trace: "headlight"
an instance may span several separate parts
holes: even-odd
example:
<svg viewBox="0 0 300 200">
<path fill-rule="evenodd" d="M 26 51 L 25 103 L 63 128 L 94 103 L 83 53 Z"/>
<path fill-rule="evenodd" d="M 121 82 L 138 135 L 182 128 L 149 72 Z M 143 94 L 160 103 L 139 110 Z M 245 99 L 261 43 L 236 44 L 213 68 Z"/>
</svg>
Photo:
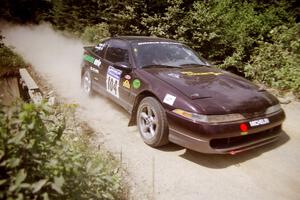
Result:
<svg viewBox="0 0 300 200">
<path fill-rule="evenodd" d="M 281 109 L 281 108 L 280 104 L 279 104 L 272 106 L 268 108 L 265 112 L 265 114 L 269 114 L 280 111 Z"/>
<path fill-rule="evenodd" d="M 205 115 L 194 113 L 193 113 L 179 109 L 174 109 L 173 112 L 184 117 L 189 119 L 195 122 L 203 122 L 212 123 L 229 122 L 233 121 L 244 120 L 245 119 L 243 115 L 239 114 L 234 114 L 216 115 Z"/>
</svg>

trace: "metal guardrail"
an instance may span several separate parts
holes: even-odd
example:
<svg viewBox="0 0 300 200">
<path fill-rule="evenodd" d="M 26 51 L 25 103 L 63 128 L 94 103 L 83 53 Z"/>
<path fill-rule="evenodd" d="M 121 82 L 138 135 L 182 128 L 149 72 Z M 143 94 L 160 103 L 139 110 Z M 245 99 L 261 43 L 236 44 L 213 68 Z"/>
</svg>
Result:
<svg viewBox="0 0 300 200">
<path fill-rule="evenodd" d="M 43 96 L 42 92 L 41 91 L 36 83 L 28 72 L 25 68 L 20 68 L 19 71 L 21 77 L 20 81 L 20 85 L 21 85 L 23 90 L 25 90 L 28 94 L 30 99 L 35 103 L 41 103 Z"/>
</svg>

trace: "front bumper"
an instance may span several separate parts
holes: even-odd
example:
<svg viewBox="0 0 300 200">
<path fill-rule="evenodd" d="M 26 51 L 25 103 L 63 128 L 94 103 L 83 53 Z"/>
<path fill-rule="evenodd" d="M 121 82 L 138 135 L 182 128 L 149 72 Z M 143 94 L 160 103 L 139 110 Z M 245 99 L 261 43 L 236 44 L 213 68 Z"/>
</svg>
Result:
<svg viewBox="0 0 300 200">
<path fill-rule="evenodd" d="M 205 153 L 226 154 L 234 154 L 261 146 L 276 140 L 282 131 L 280 126 L 286 117 L 282 109 L 281 111 L 267 115 L 253 118 L 242 121 L 215 124 L 203 123 L 194 123 L 178 116 L 178 115 L 168 112 L 167 113 L 169 125 L 169 139 L 170 141 L 186 148 Z M 268 118 L 270 122 L 268 124 L 255 127 L 249 127 L 247 134 L 240 132 L 240 123 L 246 123 L 248 126 L 250 121 L 262 118 Z"/>
</svg>

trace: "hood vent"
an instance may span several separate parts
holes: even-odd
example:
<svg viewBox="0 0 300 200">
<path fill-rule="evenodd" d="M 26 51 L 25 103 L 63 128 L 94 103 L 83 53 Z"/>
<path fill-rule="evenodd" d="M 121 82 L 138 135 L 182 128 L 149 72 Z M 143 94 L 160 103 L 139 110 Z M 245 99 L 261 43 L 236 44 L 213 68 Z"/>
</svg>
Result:
<svg viewBox="0 0 300 200">
<path fill-rule="evenodd" d="M 213 98 L 210 96 L 202 96 L 198 93 L 193 93 L 195 94 L 191 94 L 190 96 L 192 100 L 199 99 Z"/>
</svg>

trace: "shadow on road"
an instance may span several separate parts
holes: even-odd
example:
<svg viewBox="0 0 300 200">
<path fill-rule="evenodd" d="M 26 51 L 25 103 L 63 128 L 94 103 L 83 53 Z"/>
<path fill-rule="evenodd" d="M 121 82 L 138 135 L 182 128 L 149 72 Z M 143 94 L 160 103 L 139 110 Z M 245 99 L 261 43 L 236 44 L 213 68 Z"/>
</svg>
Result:
<svg viewBox="0 0 300 200">
<path fill-rule="evenodd" d="M 225 154 L 226 155 L 220 154 L 206 154 L 197 152 L 187 149 L 186 149 L 184 153 L 179 156 L 187 160 L 205 167 L 216 169 L 220 169 L 228 167 L 234 165 L 238 165 L 246 161 L 254 158 L 259 156 L 280 146 L 288 142 L 290 138 L 287 134 L 283 131 L 281 135 L 278 139 L 278 140 L 272 143 L 253 149 L 233 155 Z M 184 148 L 174 144 L 170 144 L 165 147 L 161 148 L 160 149 L 160 150 L 168 152 L 176 151 L 184 149 Z"/>
<path fill-rule="evenodd" d="M 158 148 L 157 149 L 162 151 L 169 152 L 179 151 L 180 150 L 185 149 L 185 148 L 173 143 L 170 143 L 168 144 Z"/>
</svg>

